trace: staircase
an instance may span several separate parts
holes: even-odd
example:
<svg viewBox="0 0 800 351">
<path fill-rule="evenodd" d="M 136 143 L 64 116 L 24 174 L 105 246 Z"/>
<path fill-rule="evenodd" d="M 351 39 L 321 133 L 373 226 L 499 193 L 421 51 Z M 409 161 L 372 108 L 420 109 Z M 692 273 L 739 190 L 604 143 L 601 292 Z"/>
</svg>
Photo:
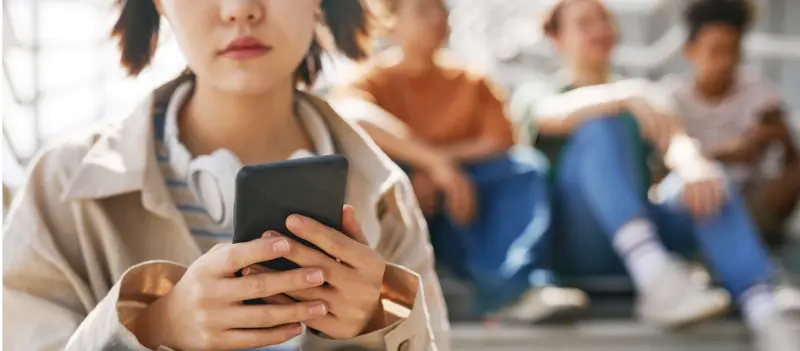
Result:
<svg viewBox="0 0 800 351">
<path fill-rule="evenodd" d="M 747 332 L 741 323 L 733 321 L 724 321 L 710 324 L 679 332 L 667 332 L 651 328 L 629 320 L 598 320 L 580 323 L 572 326 L 524 327 L 487 328 L 480 325 L 469 324 L 455 325 L 453 329 L 453 349 L 460 351 L 492 350 L 497 351 L 589 351 L 752 351 Z M 796 329 L 800 334 L 800 325 Z"/>
</svg>

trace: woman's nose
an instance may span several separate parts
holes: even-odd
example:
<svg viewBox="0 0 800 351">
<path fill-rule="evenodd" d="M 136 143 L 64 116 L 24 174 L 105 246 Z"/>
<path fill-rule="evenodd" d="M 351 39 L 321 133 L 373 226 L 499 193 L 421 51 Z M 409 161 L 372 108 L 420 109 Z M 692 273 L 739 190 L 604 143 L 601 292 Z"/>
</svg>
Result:
<svg viewBox="0 0 800 351">
<path fill-rule="evenodd" d="M 265 10 L 263 2 L 259 0 L 221 0 L 220 11 L 220 15 L 223 22 L 228 23 L 248 23 L 250 24 L 259 22 L 263 19 Z"/>
</svg>

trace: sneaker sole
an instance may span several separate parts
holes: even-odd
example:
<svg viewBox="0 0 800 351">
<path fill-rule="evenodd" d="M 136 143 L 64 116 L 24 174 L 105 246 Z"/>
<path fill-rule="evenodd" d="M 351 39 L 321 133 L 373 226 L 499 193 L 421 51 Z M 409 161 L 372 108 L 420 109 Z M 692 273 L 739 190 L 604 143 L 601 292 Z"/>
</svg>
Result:
<svg viewBox="0 0 800 351">
<path fill-rule="evenodd" d="M 722 316 L 728 313 L 729 307 L 728 305 L 724 305 L 693 317 L 682 321 L 670 324 L 661 324 L 662 327 L 672 330 L 680 330 L 685 329 Z"/>
<path fill-rule="evenodd" d="M 504 324 L 518 326 L 542 325 L 547 324 L 564 325 L 575 324 L 580 318 L 585 310 L 586 309 L 577 307 L 575 308 L 568 308 L 556 310 L 529 319 L 497 318 L 499 322 Z"/>
<path fill-rule="evenodd" d="M 568 325 L 577 323 L 584 314 L 586 308 L 579 308 L 575 308 L 565 309 L 557 311 L 536 321 L 532 321 L 527 323 L 529 325 L 541 325 L 545 324 L 556 325 Z"/>
</svg>

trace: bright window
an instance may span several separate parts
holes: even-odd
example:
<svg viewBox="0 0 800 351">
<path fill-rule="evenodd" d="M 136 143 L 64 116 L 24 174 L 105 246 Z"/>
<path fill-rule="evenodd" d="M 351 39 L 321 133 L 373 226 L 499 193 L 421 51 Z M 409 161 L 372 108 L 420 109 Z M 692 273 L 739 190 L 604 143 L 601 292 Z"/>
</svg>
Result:
<svg viewBox="0 0 800 351">
<path fill-rule="evenodd" d="M 115 43 L 108 36 L 117 12 L 111 1 L 89 0 L 4 0 L 4 90 L 3 99 L 4 163 L 3 180 L 13 186 L 21 180 L 20 172 L 13 164 L 12 148 L 19 160 L 29 160 L 39 147 L 64 134 L 83 128 L 92 121 L 108 118 L 123 118 L 154 87 L 176 75 L 185 65 L 167 29 L 163 30 L 161 45 L 152 66 L 136 79 L 128 78 L 118 66 L 118 51 Z"/>
</svg>

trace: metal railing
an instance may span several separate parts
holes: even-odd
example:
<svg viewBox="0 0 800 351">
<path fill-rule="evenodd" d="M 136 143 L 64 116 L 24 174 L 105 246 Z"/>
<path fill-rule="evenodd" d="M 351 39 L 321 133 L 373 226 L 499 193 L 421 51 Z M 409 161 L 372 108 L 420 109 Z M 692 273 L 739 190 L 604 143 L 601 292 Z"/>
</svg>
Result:
<svg viewBox="0 0 800 351">
<path fill-rule="evenodd" d="M 453 20 L 453 47 L 468 50 L 464 56 L 494 65 L 508 63 L 516 57 L 554 58 L 554 53 L 545 39 L 535 33 L 537 14 L 549 5 L 549 1 L 513 0 L 450 0 L 453 16 L 463 16 L 460 20 Z M 40 84 L 38 62 L 42 45 L 58 45 L 58 43 L 41 43 L 38 31 L 41 19 L 38 10 L 49 2 L 62 0 L 3 0 L 3 46 L 6 52 L 20 50 L 30 54 L 33 60 L 32 70 L 28 72 L 15 71 L 3 57 L 4 85 L 16 105 L 30 111 L 31 124 L 37 135 L 33 136 L 37 149 L 43 142 L 39 126 L 40 115 L 39 106 L 44 93 Z M 657 70 L 679 54 L 683 39 L 684 29 L 676 25 L 667 30 L 656 40 L 648 44 L 622 44 L 614 60 L 620 68 L 641 71 Z M 749 37 L 747 44 L 749 55 L 756 58 L 787 60 L 795 61 L 800 60 L 800 38 L 794 36 L 758 33 Z M 673 0 L 609 0 L 609 4 L 619 13 L 647 17 L 654 16 L 667 9 Z M 33 30 L 31 42 L 20 42 L 7 6 L 14 1 L 29 1 L 31 14 L 12 18 L 30 25 Z M 109 8 L 110 0 L 80 0 L 81 4 L 101 8 Z M 16 82 L 31 81 L 31 91 L 20 92 Z M 46 91 L 48 95 L 74 90 L 74 85 Z M 525 33 L 509 33 L 510 28 L 515 25 L 521 26 Z M 26 164 L 27 156 L 17 154 L 19 163 Z M 102 75 L 87 77 L 93 82 L 106 78 Z M 106 41 L 88 42 L 79 45 L 100 45 Z M 497 44 L 502 42 L 507 43 L 498 50 Z M 10 133 L 3 123 L 4 135 Z M 24 118 L 20 116 L 4 116 L 8 118 Z"/>
<path fill-rule="evenodd" d="M 452 22 L 454 39 L 464 41 L 463 45 L 469 48 L 470 53 L 490 55 L 492 60 L 501 62 L 510 60 L 519 55 L 526 55 L 550 58 L 556 56 L 548 41 L 540 34 L 538 18 L 551 1 L 503 0 L 490 1 L 478 0 L 457 0 L 451 2 L 453 13 L 457 18 Z M 614 58 L 615 65 L 622 68 L 654 70 L 659 68 L 680 53 L 686 34 L 682 25 L 676 23 L 662 33 L 659 38 L 646 45 L 639 44 L 621 43 Z M 796 61 L 800 60 L 800 36 L 755 32 L 749 35 L 745 44 L 748 55 L 753 58 Z M 644 17 L 648 19 L 674 9 L 666 5 L 677 5 L 663 0 L 640 1 L 617 0 L 609 2 L 615 12 Z M 642 23 L 650 23 L 646 20 Z"/>
<path fill-rule="evenodd" d="M 0 88 L 1 90 L 4 82 L 8 87 L 13 103 L 22 106 L 32 106 L 34 101 L 22 99 L 19 95 L 18 91 L 14 85 L 14 81 L 11 77 L 11 73 L 5 60 L 5 55 L 10 49 L 20 46 L 11 27 L 10 18 L 6 10 L 4 1 L 0 0 Z M 7 116 L 0 115 L 0 148 L 6 148 L 0 151 L 0 163 L 3 167 L 3 172 L 0 172 L 0 177 L 4 177 L 5 172 L 5 179 L 0 179 L 3 193 L 1 202 L 0 217 L 11 196 L 11 189 L 7 184 L 9 180 L 7 176 L 10 172 L 14 172 L 22 169 L 19 154 L 9 138 L 7 125 L 8 121 Z M 3 157 L 4 150 L 6 155 L 10 155 L 10 159 Z"/>
</svg>

